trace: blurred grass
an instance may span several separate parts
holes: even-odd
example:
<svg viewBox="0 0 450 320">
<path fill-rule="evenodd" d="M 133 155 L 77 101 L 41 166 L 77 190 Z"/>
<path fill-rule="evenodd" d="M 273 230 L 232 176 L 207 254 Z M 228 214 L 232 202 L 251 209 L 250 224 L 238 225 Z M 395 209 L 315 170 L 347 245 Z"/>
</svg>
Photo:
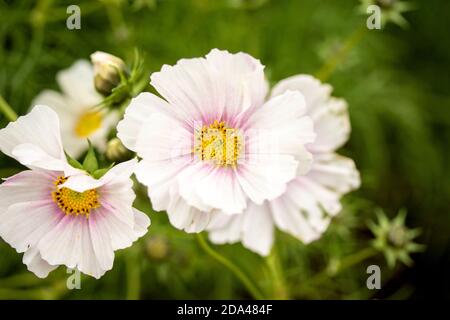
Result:
<svg viewBox="0 0 450 320">
<path fill-rule="evenodd" d="M 407 31 L 392 25 L 381 31 L 369 31 L 337 67 L 328 80 L 335 88 L 334 95 L 348 99 L 353 129 L 351 140 L 340 152 L 354 158 L 363 178 L 362 188 L 346 197 L 344 209 L 321 240 L 306 247 L 286 234 L 277 233 L 277 248 L 291 298 L 413 298 L 450 297 L 450 277 L 443 277 L 450 267 L 450 175 L 448 169 L 450 129 L 450 42 L 448 38 L 450 1 L 431 0 L 426 2 L 415 1 L 417 9 L 405 15 L 411 26 Z M 45 88 L 56 88 L 55 73 L 97 50 L 110 52 L 130 61 L 136 47 L 145 54 L 148 72 L 159 70 L 162 64 L 174 64 L 179 58 L 201 56 L 215 47 L 232 51 L 245 51 L 262 60 L 272 83 L 296 73 L 316 74 L 339 50 L 348 37 L 365 23 L 365 17 L 355 13 L 359 1 L 271 0 L 183 0 L 23 1 L 4 1 L 0 2 L 0 93 L 19 115 L 26 113 L 32 98 Z M 153 222 L 148 235 L 132 248 L 118 253 L 114 268 L 98 281 L 83 276 L 81 290 L 68 291 L 60 286 L 68 276 L 62 268 L 45 280 L 39 280 L 27 272 L 18 253 L 0 241 L 0 298 L 79 298 L 83 299 L 134 298 L 249 298 L 248 293 L 236 279 L 200 249 L 194 237 L 171 228 L 164 214 L 152 212 L 147 200 L 141 195 L 135 205 L 150 214 Z M 400 267 L 388 271 L 381 255 L 356 265 L 317 287 L 304 287 L 305 281 L 326 268 L 329 264 L 366 248 L 371 237 L 365 225 L 377 205 L 393 215 L 402 207 L 409 209 L 408 225 L 423 228 L 424 234 L 419 240 L 427 245 L 427 252 L 414 256 L 417 265 L 410 269 Z M 258 284 L 269 297 L 277 289 L 265 260 L 237 245 L 216 247 L 220 253 L 232 260 Z M 375 293 L 365 289 L 366 268 L 370 261 L 381 264 L 383 272 L 383 290 Z M 81 9 L 82 30 L 68 30 L 65 25 L 66 6 L 77 3 Z M 19 169 L 15 161 L 0 154 L 0 175 L 5 178 Z M 166 255 L 156 257 L 149 242 L 155 237 L 166 245 Z M 0 128 L 8 121 L 0 114 Z"/>
</svg>

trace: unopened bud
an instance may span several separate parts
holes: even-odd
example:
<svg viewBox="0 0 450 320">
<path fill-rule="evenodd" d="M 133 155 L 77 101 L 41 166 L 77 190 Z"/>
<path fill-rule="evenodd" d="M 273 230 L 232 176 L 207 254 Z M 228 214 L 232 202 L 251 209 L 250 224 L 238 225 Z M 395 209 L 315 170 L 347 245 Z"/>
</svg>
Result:
<svg viewBox="0 0 450 320">
<path fill-rule="evenodd" d="M 123 160 L 129 155 L 129 151 L 126 148 L 118 138 L 114 138 L 108 142 L 106 150 L 106 156 L 109 160 L 114 161 Z"/>
<path fill-rule="evenodd" d="M 127 68 L 123 60 L 115 56 L 101 51 L 97 51 L 91 55 L 91 60 L 93 64 L 94 68 L 94 84 L 97 91 L 106 96 L 110 94 L 115 87 L 120 83 L 121 78 L 120 73 L 127 74 Z"/>
<path fill-rule="evenodd" d="M 154 260 L 163 260 L 168 256 L 170 249 L 169 250 L 169 245 L 166 239 L 162 237 L 152 237 L 147 240 L 146 245 L 146 251 L 149 257 Z"/>
</svg>

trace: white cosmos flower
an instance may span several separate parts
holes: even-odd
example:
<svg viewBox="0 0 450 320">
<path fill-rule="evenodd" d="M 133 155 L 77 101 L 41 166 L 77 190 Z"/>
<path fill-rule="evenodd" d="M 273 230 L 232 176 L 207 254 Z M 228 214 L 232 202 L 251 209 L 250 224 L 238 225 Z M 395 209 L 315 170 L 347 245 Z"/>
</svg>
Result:
<svg viewBox="0 0 450 320">
<path fill-rule="evenodd" d="M 135 197 L 130 177 L 137 163 L 135 159 L 120 164 L 112 168 L 101 178 L 97 180 L 78 169 L 73 168 L 67 163 L 62 146 L 60 134 L 60 124 L 57 114 L 47 106 L 36 106 L 28 115 L 23 116 L 0 131 L 0 150 L 7 155 L 14 158 L 30 169 L 10 177 L 0 185 L 0 237 L 20 253 L 24 253 L 23 261 L 31 271 L 39 277 L 46 277 L 49 272 L 61 265 L 77 269 L 86 274 L 98 278 L 113 267 L 114 251 L 128 247 L 136 240 L 145 234 L 150 223 L 148 216 L 131 207 Z"/>
<path fill-rule="evenodd" d="M 326 229 L 332 216 L 336 215 L 341 209 L 340 199 L 342 195 L 360 186 L 359 174 L 352 160 L 339 155 L 334 152 L 347 141 L 350 133 L 350 125 L 347 109 L 347 105 L 344 100 L 331 97 L 331 87 L 308 75 L 297 75 L 279 82 L 272 91 L 272 97 L 283 95 L 288 90 L 298 90 L 305 96 L 307 113 L 314 120 L 314 127 L 317 137 L 314 142 L 307 145 L 307 149 L 313 154 L 313 163 L 310 171 L 305 175 L 299 175 L 289 183 L 287 190 L 283 195 L 271 201 L 267 201 L 260 205 L 253 203 L 249 204 L 244 214 L 229 215 L 221 213 L 214 215 L 208 228 L 210 232 L 210 240 L 217 244 L 242 242 L 245 247 L 262 255 L 269 254 L 274 238 L 274 231 L 275 227 L 290 234 L 305 243 L 318 239 Z"/>
<path fill-rule="evenodd" d="M 65 149 L 72 157 L 77 158 L 83 154 L 88 148 L 88 139 L 99 151 L 104 151 L 106 147 L 108 134 L 110 130 L 119 120 L 119 115 L 116 111 L 109 112 L 95 108 L 103 99 L 101 95 L 95 90 L 94 83 L 94 75 L 93 66 L 87 60 L 79 60 L 67 69 L 59 72 L 56 77 L 58 83 L 63 93 L 51 90 L 44 90 L 33 100 L 32 105 L 49 105 L 58 115 L 61 122 L 61 133 L 63 142 Z"/>
<path fill-rule="evenodd" d="M 165 100 L 150 93 L 142 93 L 130 103 L 123 120 L 118 124 L 118 136 L 126 147 L 136 152 L 142 159 L 138 165 L 136 175 L 139 181 L 148 187 L 149 196 L 155 210 L 166 210 L 173 226 L 191 232 L 199 232 L 206 226 L 213 211 L 219 210 L 229 214 L 244 212 L 249 200 L 261 204 L 266 200 L 272 200 L 285 192 L 287 183 L 295 178 L 297 172 L 306 172 L 310 169 L 311 155 L 303 145 L 314 140 L 311 119 L 305 116 L 304 98 L 301 93 L 288 91 L 265 102 L 268 88 L 261 62 L 244 53 L 233 54 L 215 49 L 204 58 L 182 59 L 174 66 L 163 66 L 161 71 L 151 74 L 151 83 Z"/>
</svg>

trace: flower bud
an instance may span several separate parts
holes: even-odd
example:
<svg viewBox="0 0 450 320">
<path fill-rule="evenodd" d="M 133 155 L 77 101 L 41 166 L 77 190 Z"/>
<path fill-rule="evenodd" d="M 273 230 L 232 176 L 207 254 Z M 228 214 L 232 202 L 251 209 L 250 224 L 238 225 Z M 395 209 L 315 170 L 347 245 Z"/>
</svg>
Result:
<svg viewBox="0 0 450 320">
<path fill-rule="evenodd" d="M 114 138 L 108 142 L 105 155 L 109 160 L 114 161 L 123 160 L 129 155 L 129 151 L 122 143 L 119 138 Z"/>
<path fill-rule="evenodd" d="M 369 227 L 374 235 L 375 238 L 372 243 L 375 248 L 380 251 L 383 252 L 390 267 L 394 267 L 398 261 L 410 266 L 413 262 L 410 256 L 411 253 L 419 252 L 424 250 L 424 246 L 413 241 L 420 234 L 420 230 L 416 229 L 410 229 L 405 226 L 406 213 L 404 210 L 400 211 L 394 219 L 390 220 L 381 209 L 377 213 L 378 222 L 370 222 Z"/>
<path fill-rule="evenodd" d="M 102 94 L 106 96 L 110 94 L 115 87 L 119 84 L 121 79 L 120 74 L 122 73 L 127 74 L 127 68 L 123 60 L 117 57 L 107 53 L 98 51 L 91 55 L 91 60 L 93 64 L 94 70 L 94 84 L 97 91 Z"/>
<path fill-rule="evenodd" d="M 149 238 L 146 243 L 146 251 L 148 255 L 152 260 L 156 260 L 160 261 L 165 259 L 168 255 L 170 250 L 169 245 L 167 241 L 164 237 L 154 237 L 156 236 Z"/>
</svg>

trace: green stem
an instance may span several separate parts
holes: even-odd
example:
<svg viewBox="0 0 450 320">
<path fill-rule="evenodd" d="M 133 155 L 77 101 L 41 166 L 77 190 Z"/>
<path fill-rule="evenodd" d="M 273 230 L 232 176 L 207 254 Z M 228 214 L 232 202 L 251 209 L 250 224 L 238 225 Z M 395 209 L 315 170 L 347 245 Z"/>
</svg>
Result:
<svg viewBox="0 0 450 320">
<path fill-rule="evenodd" d="M 131 248 L 128 253 L 126 260 L 127 289 L 126 298 L 129 300 L 138 300 L 140 297 L 140 269 L 139 264 L 138 253 L 135 248 Z"/>
<path fill-rule="evenodd" d="M 251 294 L 254 299 L 262 300 L 265 298 L 260 291 L 256 287 L 248 277 L 232 262 L 211 248 L 200 232 L 197 236 L 197 239 L 201 248 L 214 259 L 223 265 L 228 269 L 238 278 Z"/>
<path fill-rule="evenodd" d="M 277 252 L 274 246 L 270 255 L 266 259 L 266 263 L 272 277 L 273 291 L 273 299 L 289 299 L 289 294 L 283 272 L 281 267 L 281 263 Z"/>
<path fill-rule="evenodd" d="M 13 109 L 11 107 L 4 99 L 0 94 L 0 110 L 10 121 L 14 121 L 17 120 L 17 115 Z"/>
<path fill-rule="evenodd" d="M 317 284 L 329 278 L 333 277 L 350 267 L 378 254 L 378 251 L 372 247 L 368 247 L 361 250 L 342 259 L 335 265 L 331 267 L 327 268 L 314 276 L 307 281 L 307 284 Z"/>
<path fill-rule="evenodd" d="M 364 25 L 354 31 L 346 40 L 343 44 L 339 51 L 321 67 L 321 69 L 317 72 L 316 77 L 322 81 L 326 81 L 331 75 L 338 65 L 347 55 L 351 50 L 354 47 L 359 43 L 367 32 L 368 28 Z"/>
</svg>

